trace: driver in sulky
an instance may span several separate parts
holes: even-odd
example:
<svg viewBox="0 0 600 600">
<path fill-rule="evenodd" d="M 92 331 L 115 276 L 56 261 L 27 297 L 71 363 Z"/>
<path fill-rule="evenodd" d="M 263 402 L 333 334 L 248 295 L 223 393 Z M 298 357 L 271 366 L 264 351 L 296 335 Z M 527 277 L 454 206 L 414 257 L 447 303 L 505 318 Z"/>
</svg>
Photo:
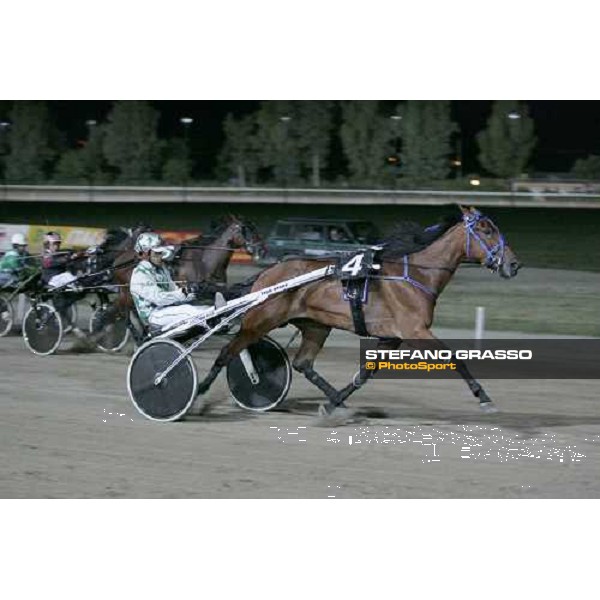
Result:
<svg viewBox="0 0 600 600">
<path fill-rule="evenodd" d="M 168 269 L 164 262 L 172 257 L 174 250 L 172 246 L 165 246 L 159 235 L 153 232 L 145 232 L 140 234 L 135 244 L 135 249 L 140 261 L 133 271 L 130 283 L 130 289 L 139 317 L 145 325 L 149 325 L 154 328 L 169 326 L 187 319 L 202 315 L 211 306 L 191 304 L 199 291 L 195 286 L 191 286 L 186 290 L 178 287 L 172 279 Z"/>
<path fill-rule="evenodd" d="M 64 287 L 64 291 L 59 291 L 53 295 L 53 302 L 61 317 L 66 324 L 70 321 L 69 307 L 82 298 L 85 293 L 77 284 L 78 278 L 71 272 L 77 260 L 86 255 L 83 251 L 76 253 L 61 251 L 62 238 L 58 232 L 50 231 L 44 235 L 43 242 L 42 265 L 42 280 L 50 290 Z M 74 335 L 85 343 L 87 339 L 86 334 L 77 327 L 77 323 L 72 323 Z"/>
</svg>

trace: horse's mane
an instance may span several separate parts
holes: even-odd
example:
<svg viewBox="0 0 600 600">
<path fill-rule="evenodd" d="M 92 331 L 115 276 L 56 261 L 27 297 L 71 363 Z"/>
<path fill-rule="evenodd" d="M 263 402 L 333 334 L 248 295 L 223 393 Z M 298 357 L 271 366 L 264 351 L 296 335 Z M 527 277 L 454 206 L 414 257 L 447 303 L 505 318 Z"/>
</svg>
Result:
<svg viewBox="0 0 600 600">
<path fill-rule="evenodd" d="M 99 244 L 99 248 L 104 251 L 108 251 L 114 249 L 124 242 L 129 236 L 128 232 L 120 228 L 118 229 L 108 229 L 106 233 L 103 241 Z"/>
<path fill-rule="evenodd" d="M 201 234 L 197 236 L 182 241 L 180 245 L 182 251 L 186 249 L 186 248 L 191 246 L 195 249 L 204 249 L 213 244 L 226 229 L 230 225 L 231 221 L 224 217 L 217 223 L 211 223 L 211 231 L 205 235 Z"/>
<path fill-rule="evenodd" d="M 195 248 L 204 247 L 213 240 L 201 235 L 190 238 L 183 240 L 180 245 L 182 249 L 188 246 L 192 246 Z"/>
<path fill-rule="evenodd" d="M 424 228 L 419 224 L 412 222 L 401 222 L 394 229 L 391 235 L 384 239 L 379 245 L 384 246 L 381 255 L 382 260 L 397 258 L 423 250 L 441 237 L 452 227 L 461 221 L 461 214 L 454 210 L 453 214 L 444 216 L 438 223 Z"/>
</svg>

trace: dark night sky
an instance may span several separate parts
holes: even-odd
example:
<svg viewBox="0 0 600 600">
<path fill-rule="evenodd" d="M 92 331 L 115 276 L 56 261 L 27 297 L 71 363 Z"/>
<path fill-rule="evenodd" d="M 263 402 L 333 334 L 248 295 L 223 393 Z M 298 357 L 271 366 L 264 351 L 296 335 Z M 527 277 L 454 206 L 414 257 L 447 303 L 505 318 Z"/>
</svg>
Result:
<svg viewBox="0 0 600 600">
<path fill-rule="evenodd" d="M 535 121 L 538 142 L 534 158 L 534 171 L 568 171 L 576 159 L 591 154 L 600 154 L 600 101 L 528 101 L 531 115 Z M 195 119 L 190 131 L 190 138 L 195 160 L 199 163 L 201 172 L 210 172 L 213 166 L 216 153 L 223 140 L 221 125 L 223 119 L 228 112 L 240 115 L 254 111 L 259 105 L 258 101 L 152 101 L 153 105 L 160 111 L 159 135 L 168 137 L 181 131 L 180 117 L 187 115 Z M 74 145 L 76 139 L 86 136 L 85 120 L 91 119 L 103 120 L 110 109 L 111 103 L 107 101 L 54 101 L 50 103 L 59 128 L 67 133 L 69 145 Z M 474 135 L 484 127 L 490 111 L 491 101 L 456 101 L 452 103 L 453 117 L 459 124 L 464 140 L 465 172 L 473 171 L 477 168 L 474 162 L 476 150 Z M 386 101 L 383 106 L 392 112 L 396 101 Z"/>
</svg>

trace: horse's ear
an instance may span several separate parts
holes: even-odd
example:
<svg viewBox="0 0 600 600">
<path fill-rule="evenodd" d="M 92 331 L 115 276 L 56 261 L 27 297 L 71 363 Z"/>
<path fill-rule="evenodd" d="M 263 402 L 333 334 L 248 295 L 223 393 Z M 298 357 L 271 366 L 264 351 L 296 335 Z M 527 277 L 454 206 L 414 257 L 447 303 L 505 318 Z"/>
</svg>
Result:
<svg viewBox="0 0 600 600">
<path fill-rule="evenodd" d="M 459 207 L 462 213 L 465 215 L 469 214 L 471 211 L 471 209 L 466 207 L 462 205 L 459 205 Z"/>
</svg>

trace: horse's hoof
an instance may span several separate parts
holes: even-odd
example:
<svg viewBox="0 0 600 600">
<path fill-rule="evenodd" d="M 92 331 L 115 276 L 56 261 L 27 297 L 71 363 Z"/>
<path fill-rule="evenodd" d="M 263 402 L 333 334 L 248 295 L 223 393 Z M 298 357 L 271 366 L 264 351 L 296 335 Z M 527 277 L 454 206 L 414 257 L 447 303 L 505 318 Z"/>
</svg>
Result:
<svg viewBox="0 0 600 600">
<path fill-rule="evenodd" d="M 499 409 L 495 406 L 493 402 L 489 401 L 489 402 L 480 403 L 480 408 L 484 413 L 489 414 L 497 413 Z"/>
<path fill-rule="evenodd" d="M 327 408 L 328 407 L 324 403 L 320 403 L 318 407 L 318 416 L 323 417 L 327 417 L 330 413 Z"/>
<path fill-rule="evenodd" d="M 335 404 L 329 403 L 323 403 L 319 404 L 318 411 L 319 416 L 326 416 L 332 414 L 339 409 L 347 409 L 347 406 L 344 401 Z"/>
<path fill-rule="evenodd" d="M 356 421 L 356 411 L 346 407 L 338 406 L 332 407 L 329 405 L 319 405 L 319 416 L 316 422 L 316 426 L 329 427 L 333 427 L 345 425 L 352 423 Z"/>
</svg>

